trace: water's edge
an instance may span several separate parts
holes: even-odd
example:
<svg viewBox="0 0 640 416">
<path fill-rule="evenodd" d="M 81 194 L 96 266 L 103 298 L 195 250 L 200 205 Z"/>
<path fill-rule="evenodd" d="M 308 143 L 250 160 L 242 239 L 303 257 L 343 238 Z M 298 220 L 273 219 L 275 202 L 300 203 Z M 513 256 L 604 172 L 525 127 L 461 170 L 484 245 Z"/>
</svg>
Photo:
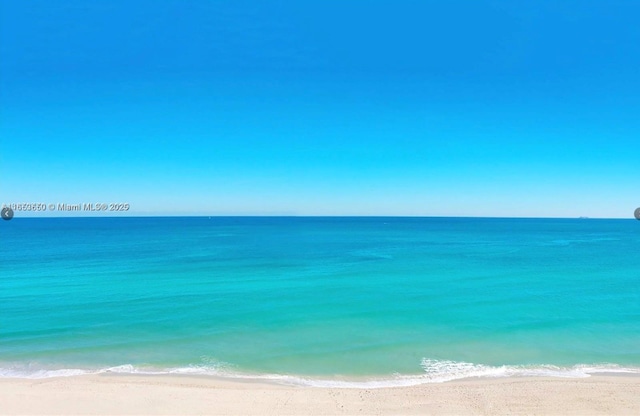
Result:
<svg viewBox="0 0 640 416">
<path fill-rule="evenodd" d="M 424 374 L 394 374 L 390 376 L 352 377 L 337 376 L 333 377 L 316 377 L 288 374 L 261 374 L 235 371 L 199 366 L 195 366 L 159 369 L 135 366 L 128 364 L 113 367 L 94 369 L 67 368 L 63 369 L 28 369 L 0 368 L 0 378 L 11 379 L 41 379 L 106 374 L 129 375 L 182 375 L 205 376 L 238 381 L 257 381 L 285 385 L 314 387 L 349 388 L 376 388 L 412 386 L 431 383 L 439 383 L 474 378 L 515 378 L 538 377 L 565 378 L 586 378 L 596 375 L 611 375 L 640 376 L 640 367 L 625 367 L 614 364 L 581 364 L 568 367 L 562 367 L 551 365 L 521 366 L 491 366 L 461 362 L 429 360 L 423 360 Z"/>
</svg>

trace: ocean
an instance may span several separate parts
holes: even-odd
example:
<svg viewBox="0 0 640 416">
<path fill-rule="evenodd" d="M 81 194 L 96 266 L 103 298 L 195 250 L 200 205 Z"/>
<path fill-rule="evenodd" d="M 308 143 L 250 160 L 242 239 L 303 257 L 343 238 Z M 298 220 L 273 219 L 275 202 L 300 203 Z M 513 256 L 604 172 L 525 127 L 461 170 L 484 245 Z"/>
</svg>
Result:
<svg viewBox="0 0 640 416">
<path fill-rule="evenodd" d="M 346 387 L 407 385 L 472 377 L 543 376 L 584 377 L 601 372 L 640 373 L 640 222 L 633 220 L 355 217 L 121 217 L 117 218 L 19 218 L 0 222 L 0 377 L 36 378 L 93 373 L 169 373 L 264 379 L 293 384 Z"/>
</svg>

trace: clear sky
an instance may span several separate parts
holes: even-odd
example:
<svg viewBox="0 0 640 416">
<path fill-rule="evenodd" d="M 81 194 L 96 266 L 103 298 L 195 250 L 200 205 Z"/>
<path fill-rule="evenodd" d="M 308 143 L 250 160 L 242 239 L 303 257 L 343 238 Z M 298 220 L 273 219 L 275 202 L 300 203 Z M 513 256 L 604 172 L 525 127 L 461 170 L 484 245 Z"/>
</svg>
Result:
<svg viewBox="0 0 640 416">
<path fill-rule="evenodd" d="M 320 1 L 0 0 L 0 203 L 37 202 L 49 203 L 128 202 L 134 215 L 392 215 L 630 217 L 640 202 L 640 7 L 638 0 L 460 1 Z"/>
</svg>

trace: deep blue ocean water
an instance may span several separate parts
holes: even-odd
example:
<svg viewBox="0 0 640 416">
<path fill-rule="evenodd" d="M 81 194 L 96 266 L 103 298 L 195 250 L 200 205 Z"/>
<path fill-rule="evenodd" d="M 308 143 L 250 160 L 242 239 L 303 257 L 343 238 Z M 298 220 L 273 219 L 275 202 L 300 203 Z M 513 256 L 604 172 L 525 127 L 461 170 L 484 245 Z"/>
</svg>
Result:
<svg viewBox="0 0 640 416">
<path fill-rule="evenodd" d="M 43 377 L 98 372 L 196 373 L 240 377 L 260 377 L 312 385 L 386 385 L 441 381 L 471 376 L 549 375 L 580 377 L 599 371 L 640 372 L 640 222 L 634 220 L 298 217 L 171 217 L 163 218 L 19 218 L 0 222 L 0 377 Z"/>
</svg>

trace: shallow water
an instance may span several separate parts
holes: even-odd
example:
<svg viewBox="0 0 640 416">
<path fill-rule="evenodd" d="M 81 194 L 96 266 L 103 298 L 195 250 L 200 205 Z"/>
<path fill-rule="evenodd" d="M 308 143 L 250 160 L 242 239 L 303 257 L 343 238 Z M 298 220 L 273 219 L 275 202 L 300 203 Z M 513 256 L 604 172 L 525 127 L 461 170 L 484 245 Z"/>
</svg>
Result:
<svg viewBox="0 0 640 416">
<path fill-rule="evenodd" d="M 0 225 L 5 250 L 0 251 L 0 376 L 39 377 L 100 371 L 197 373 L 271 378 L 311 385 L 411 384 L 473 376 L 550 375 L 580 377 L 600 371 L 640 372 L 640 221 L 628 220 L 410 218 L 195 217 L 189 218 L 15 218 Z"/>
</svg>

